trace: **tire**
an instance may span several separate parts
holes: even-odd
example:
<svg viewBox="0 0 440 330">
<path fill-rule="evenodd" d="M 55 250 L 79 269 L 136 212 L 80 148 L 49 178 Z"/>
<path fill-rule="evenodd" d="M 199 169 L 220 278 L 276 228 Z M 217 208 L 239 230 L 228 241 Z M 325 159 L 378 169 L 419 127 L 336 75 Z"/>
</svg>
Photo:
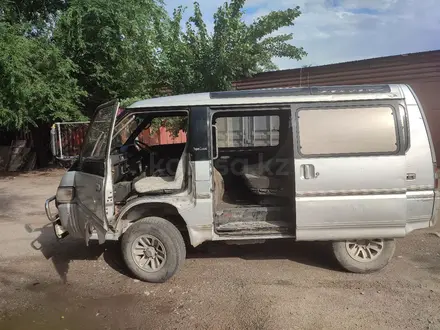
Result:
<svg viewBox="0 0 440 330">
<path fill-rule="evenodd" d="M 344 241 L 332 242 L 333 253 L 340 265 L 346 270 L 355 273 L 369 273 L 377 271 L 385 267 L 393 256 L 396 244 L 394 239 L 381 239 L 373 240 L 365 239 L 367 240 Z M 382 248 L 380 249 L 380 253 L 372 254 L 373 251 L 376 251 L 380 245 L 380 241 L 382 244 Z M 357 246 L 360 246 L 360 250 L 357 250 Z M 366 249 L 369 245 L 370 247 L 367 252 Z M 362 258 L 362 256 L 366 256 L 366 258 Z M 364 251 L 358 252 L 362 249 Z"/>
<path fill-rule="evenodd" d="M 182 236 L 178 229 L 170 222 L 160 217 L 149 217 L 139 220 L 128 228 L 128 230 L 123 234 L 121 243 L 122 255 L 127 266 L 135 277 L 143 281 L 155 283 L 163 283 L 173 276 L 183 264 L 186 256 L 186 250 L 184 241 Z M 156 248 L 152 249 L 153 244 Z"/>
</svg>

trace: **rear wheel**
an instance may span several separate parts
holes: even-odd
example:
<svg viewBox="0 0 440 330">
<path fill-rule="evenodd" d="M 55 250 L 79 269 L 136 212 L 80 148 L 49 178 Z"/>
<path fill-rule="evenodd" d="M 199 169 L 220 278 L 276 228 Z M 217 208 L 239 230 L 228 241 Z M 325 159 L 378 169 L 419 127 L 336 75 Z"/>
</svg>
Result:
<svg viewBox="0 0 440 330">
<path fill-rule="evenodd" d="M 367 273 L 377 271 L 385 267 L 393 256 L 395 249 L 395 239 L 364 239 L 362 240 L 353 240 L 333 242 L 333 252 L 336 258 L 342 267 L 350 272 L 359 273 Z"/>
<path fill-rule="evenodd" d="M 158 217 L 147 217 L 136 222 L 123 234 L 121 245 L 124 260 L 127 266 L 136 277 L 144 281 L 157 283 L 166 281 L 176 273 L 183 263 L 186 255 L 186 251 L 184 241 L 182 235 L 174 225 L 165 219 Z"/>
</svg>

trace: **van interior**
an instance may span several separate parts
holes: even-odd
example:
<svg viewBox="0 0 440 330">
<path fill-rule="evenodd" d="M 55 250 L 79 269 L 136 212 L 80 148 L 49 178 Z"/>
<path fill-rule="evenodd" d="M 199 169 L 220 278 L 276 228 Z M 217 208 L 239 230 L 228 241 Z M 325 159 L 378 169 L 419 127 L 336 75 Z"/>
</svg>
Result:
<svg viewBox="0 0 440 330">
<path fill-rule="evenodd" d="M 294 182 L 293 142 L 289 109 L 269 112 L 262 111 L 242 112 L 238 111 L 216 112 L 212 118 L 212 122 L 214 127 L 212 137 L 214 153 L 214 189 L 215 228 L 218 234 L 251 234 L 294 233 L 294 204 L 293 200 Z"/>
<path fill-rule="evenodd" d="M 212 117 L 213 178 L 214 196 L 214 219 L 216 232 L 221 235 L 263 234 L 294 233 L 294 182 L 293 145 L 290 115 L 290 110 L 279 110 L 266 111 L 216 111 Z M 184 131 L 187 124 L 188 112 L 167 112 L 157 113 L 151 112 L 127 116 L 115 126 L 111 155 L 113 167 L 114 196 L 116 204 L 124 204 L 132 197 L 142 195 L 172 194 L 180 192 L 188 187 L 188 155 L 185 141 L 180 142 L 172 133 L 163 130 L 157 135 L 158 127 L 172 121 L 181 125 Z"/>
<path fill-rule="evenodd" d="M 186 140 L 181 138 L 185 133 L 188 117 L 187 112 L 169 112 L 165 113 L 148 113 L 134 114 L 126 117 L 115 126 L 112 143 L 111 156 L 113 168 L 113 176 L 115 204 L 123 204 L 129 199 L 135 196 L 151 194 L 155 195 L 176 193 L 185 189 L 187 184 L 186 178 L 188 161 L 186 146 Z M 175 132 L 159 128 L 168 126 L 183 127 L 181 131 Z"/>
</svg>

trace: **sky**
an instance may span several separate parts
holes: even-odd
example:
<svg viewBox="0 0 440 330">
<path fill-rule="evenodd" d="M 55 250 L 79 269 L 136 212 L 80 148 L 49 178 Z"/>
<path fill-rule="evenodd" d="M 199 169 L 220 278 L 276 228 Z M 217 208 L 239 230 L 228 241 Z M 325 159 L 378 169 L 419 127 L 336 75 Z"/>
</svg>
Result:
<svg viewBox="0 0 440 330">
<path fill-rule="evenodd" d="M 303 47 L 309 55 L 300 61 L 283 58 L 275 58 L 274 62 L 282 69 L 297 68 L 306 65 L 315 66 L 378 57 L 440 49 L 440 0 L 248 0 L 244 9 L 245 13 L 244 20 L 249 23 L 258 17 L 274 10 L 281 10 L 299 6 L 302 13 L 295 21 L 295 26 L 283 29 L 279 32 L 294 33 L 292 45 Z M 225 0 L 198 0 L 208 27 L 212 29 L 213 13 Z M 165 2 L 170 13 L 179 5 L 187 6 L 187 16 L 191 13 L 194 0 L 169 0 Z"/>
</svg>

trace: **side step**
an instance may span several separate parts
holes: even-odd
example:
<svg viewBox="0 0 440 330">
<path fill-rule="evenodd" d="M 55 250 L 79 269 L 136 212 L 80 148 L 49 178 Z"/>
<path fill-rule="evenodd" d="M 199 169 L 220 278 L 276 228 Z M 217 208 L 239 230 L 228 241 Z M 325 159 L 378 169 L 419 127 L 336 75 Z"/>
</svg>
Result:
<svg viewBox="0 0 440 330">
<path fill-rule="evenodd" d="M 273 207 L 251 206 L 246 206 L 244 207 L 227 208 L 219 210 L 215 213 L 216 223 L 220 226 L 234 222 L 247 222 L 245 223 L 257 222 L 278 223 L 282 222 L 281 219 L 288 220 L 292 219 L 292 209 L 288 207 Z"/>
<path fill-rule="evenodd" d="M 282 221 L 269 221 L 271 222 L 263 221 L 244 221 L 240 222 L 232 222 L 216 226 L 216 231 L 223 234 L 254 234 L 258 235 L 265 234 L 272 234 L 289 233 L 292 228 L 292 224 Z"/>
</svg>

